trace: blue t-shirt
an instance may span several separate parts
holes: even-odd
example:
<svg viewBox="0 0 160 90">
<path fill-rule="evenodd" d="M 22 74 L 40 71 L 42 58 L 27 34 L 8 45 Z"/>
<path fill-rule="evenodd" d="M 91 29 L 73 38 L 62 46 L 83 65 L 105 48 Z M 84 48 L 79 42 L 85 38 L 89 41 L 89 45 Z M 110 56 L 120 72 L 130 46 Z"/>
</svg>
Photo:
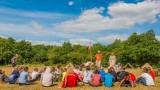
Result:
<svg viewBox="0 0 160 90">
<path fill-rule="evenodd" d="M 113 83 L 113 79 L 114 79 L 113 75 L 112 75 L 108 73 L 106 73 L 104 77 L 104 86 L 108 87 L 112 87 Z"/>
<path fill-rule="evenodd" d="M 105 72 L 105 71 L 101 69 L 100 68 L 99 73 L 101 76 L 101 80 L 104 81 L 104 77 L 106 73 Z"/>
<path fill-rule="evenodd" d="M 24 84 L 28 83 L 28 79 L 29 73 L 24 71 L 20 73 L 19 82 L 19 83 L 23 83 Z"/>
</svg>

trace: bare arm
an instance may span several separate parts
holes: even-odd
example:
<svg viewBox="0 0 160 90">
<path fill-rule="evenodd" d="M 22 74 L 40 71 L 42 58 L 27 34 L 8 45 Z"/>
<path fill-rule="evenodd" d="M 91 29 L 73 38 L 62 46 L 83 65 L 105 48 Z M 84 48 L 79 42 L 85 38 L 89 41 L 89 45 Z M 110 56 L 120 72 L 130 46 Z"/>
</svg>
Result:
<svg viewBox="0 0 160 90">
<path fill-rule="evenodd" d="M 119 85 L 120 88 L 121 86 L 124 81 L 124 79 L 122 79 Z"/>
</svg>

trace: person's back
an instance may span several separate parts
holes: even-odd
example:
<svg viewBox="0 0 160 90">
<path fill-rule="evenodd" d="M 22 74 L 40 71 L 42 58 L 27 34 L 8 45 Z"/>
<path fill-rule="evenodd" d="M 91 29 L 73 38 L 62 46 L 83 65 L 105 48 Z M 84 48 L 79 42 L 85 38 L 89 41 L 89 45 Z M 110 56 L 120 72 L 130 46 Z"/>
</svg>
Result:
<svg viewBox="0 0 160 90">
<path fill-rule="evenodd" d="M 42 85 L 45 86 L 51 86 L 53 83 L 53 76 L 51 72 L 51 69 L 48 67 L 47 67 L 45 72 L 43 73 L 42 73 L 41 77 Z"/>
<path fill-rule="evenodd" d="M 31 74 L 32 81 L 36 81 L 39 77 L 40 73 L 39 75 L 38 68 L 34 68 L 33 72 Z"/>
<path fill-rule="evenodd" d="M 67 77 L 67 82 L 66 86 L 69 87 L 76 87 L 77 85 L 77 83 L 78 77 L 76 73 L 69 73 Z"/>
<path fill-rule="evenodd" d="M 79 79 L 80 77 L 81 81 L 83 79 L 83 75 L 82 71 L 78 68 L 77 68 L 73 70 L 78 76 Z"/>
<path fill-rule="evenodd" d="M 95 70 L 93 75 L 92 76 L 92 80 L 91 78 L 90 85 L 92 86 L 96 86 L 96 87 L 101 85 L 101 75 L 100 75 L 98 70 Z"/>
<path fill-rule="evenodd" d="M 91 79 L 92 72 L 90 70 L 86 70 L 83 75 L 84 76 L 83 81 L 83 82 L 88 83 L 89 83 L 89 82 Z"/>
<path fill-rule="evenodd" d="M 12 84 L 16 83 L 16 81 L 20 75 L 18 70 L 14 70 L 10 76 L 8 77 L 8 81 L 11 85 Z"/>
<path fill-rule="evenodd" d="M 101 80 L 104 81 L 104 77 L 106 73 L 105 72 L 102 68 L 101 70 L 100 68 L 99 73 L 101 76 Z"/>
<path fill-rule="evenodd" d="M 117 77 L 120 82 L 124 77 L 126 73 L 126 71 L 120 71 L 117 73 Z"/>
<path fill-rule="evenodd" d="M 99 86 L 100 84 L 101 78 L 100 74 L 94 74 L 92 77 L 92 81 L 91 81 L 93 86 Z"/>
<path fill-rule="evenodd" d="M 114 79 L 113 75 L 112 75 L 108 73 L 106 73 L 104 77 L 104 86 L 108 87 L 112 87 L 113 83 L 113 79 Z"/>
<path fill-rule="evenodd" d="M 28 79 L 29 75 L 28 71 L 28 67 L 25 67 L 23 71 L 21 72 L 18 80 L 19 80 L 19 84 L 25 84 L 23 85 L 28 84 L 29 84 L 29 80 Z"/>
<path fill-rule="evenodd" d="M 109 69 L 108 68 L 108 72 L 112 75 L 113 75 L 114 79 L 114 82 L 117 81 L 117 74 L 114 69 L 113 67 Z"/>
<path fill-rule="evenodd" d="M 146 83 L 147 86 L 154 85 L 155 85 L 154 82 L 153 78 L 147 73 L 144 73 L 140 76 L 143 77 L 145 79 Z"/>
</svg>

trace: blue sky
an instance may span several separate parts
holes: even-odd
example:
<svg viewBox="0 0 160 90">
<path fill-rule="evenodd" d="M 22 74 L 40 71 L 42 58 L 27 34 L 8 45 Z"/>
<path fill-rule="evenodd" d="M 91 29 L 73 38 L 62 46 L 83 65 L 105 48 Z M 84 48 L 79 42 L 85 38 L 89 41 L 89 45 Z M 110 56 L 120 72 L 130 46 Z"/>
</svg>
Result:
<svg viewBox="0 0 160 90">
<path fill-rule="evenodd" d="M 150 29 L 155 29 L 157 39 L 160 39 L 160 0 L 144 0 L 146 1 L 140 0 L 0 0 L 0 37 L 12 37 L 18 40 L 26 40 L 30 41 L 34 44 L 48 44 L 61 45 L 64 41 L 69 41 L 73 44 L 89 45 L 92 43 L 97 43 L 107 44 L 112 43 L 116 39 L 126 40 L 129 35 L 134 32 L 141 33 L 146 31 Z"/>
</svg>

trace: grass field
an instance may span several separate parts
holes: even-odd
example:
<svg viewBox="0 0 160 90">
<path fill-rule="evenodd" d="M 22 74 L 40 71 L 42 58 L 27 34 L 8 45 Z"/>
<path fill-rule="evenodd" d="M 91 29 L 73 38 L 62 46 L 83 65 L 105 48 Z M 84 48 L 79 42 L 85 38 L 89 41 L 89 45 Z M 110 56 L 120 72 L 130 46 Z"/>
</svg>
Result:
<svg viewBox="0 0 160 90">
<path fill-rule="evenodd" d="M 119 83 L 114 83 L 114 86 L 111 88 L 107 88 L 103 86 L 97 87 L 92 87 L 88 85 L 79 85 L 78 87 L 74 88 L 63 88 L 65 89 L 58 88 L 58 86 L 57 85 L 50 87 L 42 87 L 40 82 L 38 81 L 31 85 L 26 86 L 12 85 L 8 84 L 0 83 L 0 90 L 160 90 L 160 77 L 156 77 L 156 82 L 155 80 L 156 85 L 151 87 L 149 87 L 141 85 L 136 85 L 138 86 L 134 88 L 130 88 L 118 87 Z M 11 73 L 12 68 L 8 66 L 4 66 L 6 67 L 0 67 L 0 69 L 4 70 L 5 71 L 7 75 Z M 127 70 L 133 72 L 136 76 L 140 75 L 141 71 L 140 69 L 129 69 Z M 28 71 L 32 72 L 31 71 L 33 67 L 34 66 L 30 66 L 30 70 Z M 41 66 L 37 66 L 35 67 L 39 67 Z"/>
</svg>

